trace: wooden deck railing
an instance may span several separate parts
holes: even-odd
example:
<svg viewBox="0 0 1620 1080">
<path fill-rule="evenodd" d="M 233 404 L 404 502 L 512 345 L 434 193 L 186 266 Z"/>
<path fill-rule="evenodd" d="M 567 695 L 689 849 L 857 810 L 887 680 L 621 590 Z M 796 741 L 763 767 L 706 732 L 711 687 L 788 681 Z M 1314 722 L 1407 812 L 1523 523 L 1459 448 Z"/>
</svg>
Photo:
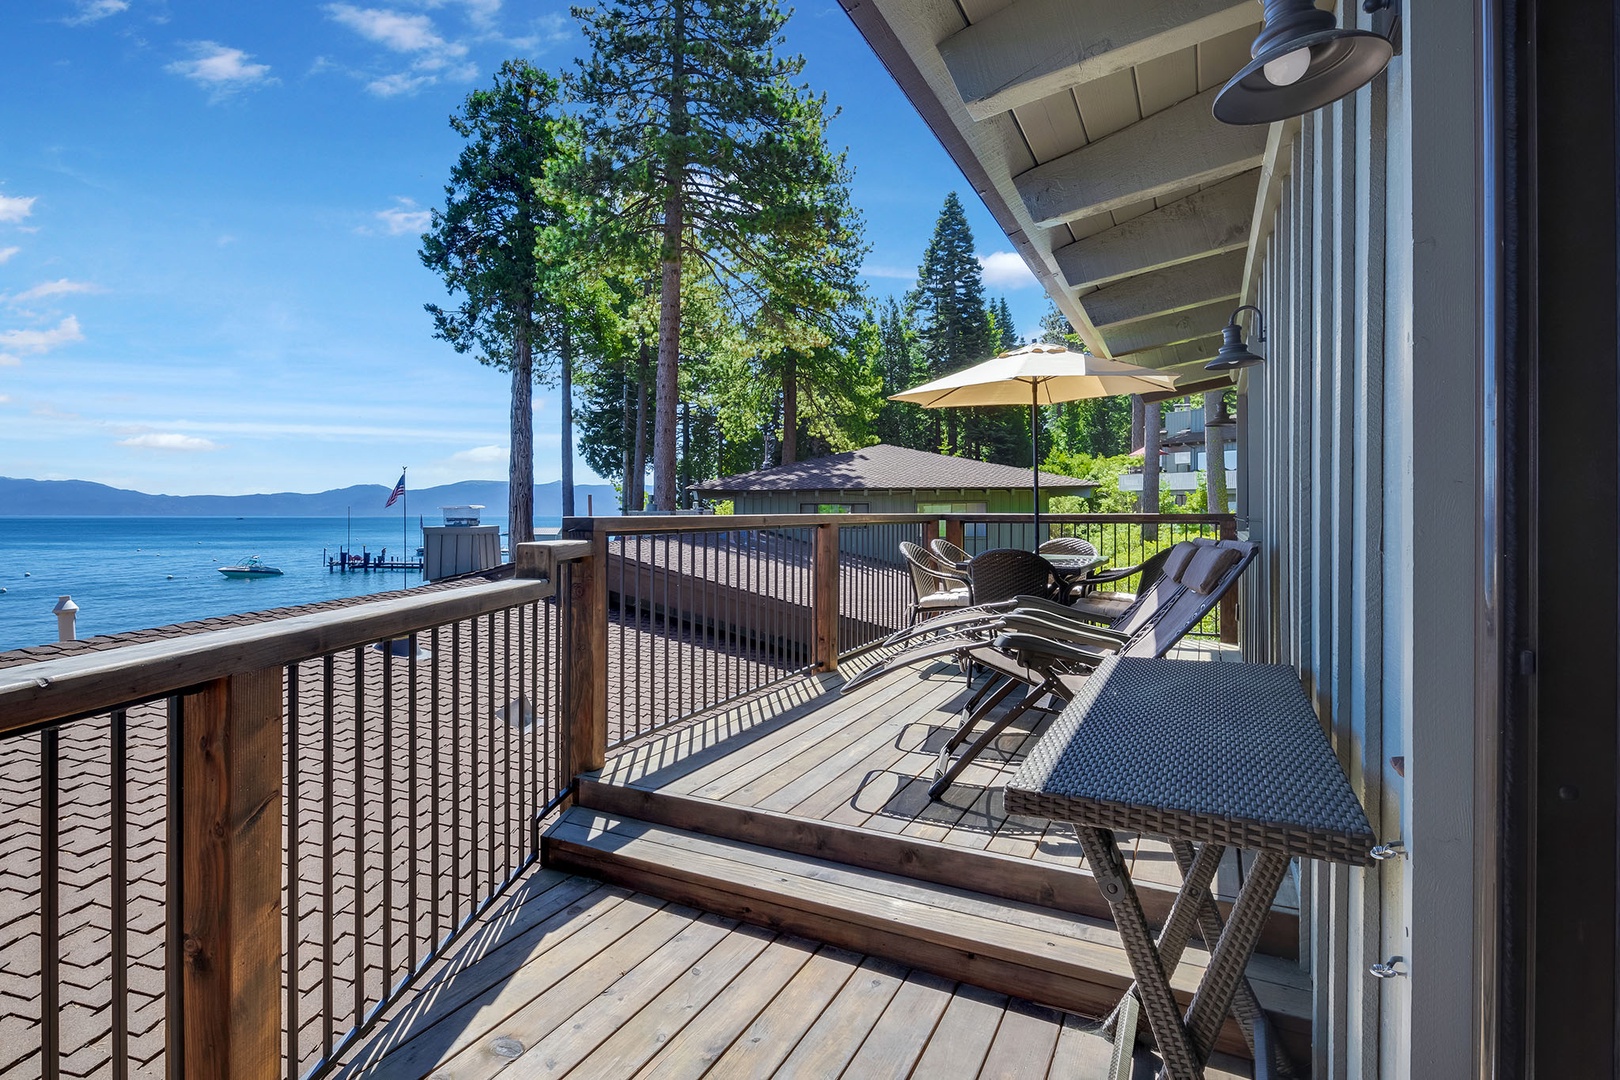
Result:
<svg viewBox="0 0 1620 1080">
<path fill-rule="evenodd" d="M 567 519 L 562 541 L 518 545 L 516 579 L 439 590 L 0 668 L 0 775 L 17 805 L 0 807 L 1 842 L 23 837 L 29 850 L 0 869 L 0 903 L 32 894 L 36 911 L 0 911 L 7 968 L 38 978 L 37 1046 L 0 1058 L 0 1070 L 95 1072 L 87 1053 L 105 1057 L 107 1075 L 291 1077 L 322 1075 L 416 976 L 536 857 L 538 819 L 567 798 L 575 776 L 601 767 L 610 748 L 805 672 L 827 671 L 908 621 L 912 586 L 896 545 L 942 534 L 971 551 L 1012 540 L 1031 524 L 1021 515 L 804 515 L 724 518 L 683 516 Z M 1159 526 L 1161 544 L 1186 535 L 1232 535 L 1231 517 L 1055 515 L 1042 521 L 1044 535 L 1086 535 L 1119 564 L 1148 552 L 1143 527 Z M 67 956 L 60 943 L 94 919 L 105 910 L 110 939 Z M 76 1009 L 106 1017 L 101 1037 L 63 1033 Z M 100 965 L 104 978 L 64 980 L 63 964 Z M 89 878 L 101 882 L 89 907 L 70 894 Z M 80 982 L 97 985 L 96 1000 L 78 1000 Z"/>
</svg>

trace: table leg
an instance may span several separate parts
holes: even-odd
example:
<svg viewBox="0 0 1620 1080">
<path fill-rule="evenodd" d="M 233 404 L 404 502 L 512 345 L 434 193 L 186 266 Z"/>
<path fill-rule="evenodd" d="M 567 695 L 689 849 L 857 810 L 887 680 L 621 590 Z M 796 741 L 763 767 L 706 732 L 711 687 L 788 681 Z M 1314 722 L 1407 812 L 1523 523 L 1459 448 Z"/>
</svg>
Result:
<svg viewBox="0 0 1620 1080">
<path fill-rule="evenodd" d="M 1229 1009 L 1238 985 L 1244 980 L 1244 972 L 1287 869 L 1289 857 L 1272 851 L 1261 851 L 1258 856 L 1233 906 L 1231 917 L 1213 948 L 1209 965 L 1196 993 L 1187 1018 L 1187 1029 L 1201 1060 L 1207 1060 L 1217 1032 Z"/>
<path fill-rule="evenodd" d="M 1201 1080 L 1203 1073 L 1166 975 L 1153 942 L 1151 932 L 1113 836 L 1108 829 L 1075 826 L 1083 853 L 1110 907 L 1136 980 L 1137 992 L 1165 1064 L 1165 1073 L 1169 1080 Z"/>
<path fill-rule="evenodd" d="M 1218 868 L 1225 849 L 1223 845 L 1205 844 L 1202 850 L 1181 868 L 1183 883 L 1156 943 L 1159 960 L 1167 975 L 1174 974 L 1194 927 L 1199 925 L 1204 899 L 1209 896 L 1208 887 Z M 1104 1032 L 1112 1032 L 1118 1009 L 1105 1025 Z M 1138 991 L 1134 983 L 1127 993 L 1127 999 Z"/>
</svg>

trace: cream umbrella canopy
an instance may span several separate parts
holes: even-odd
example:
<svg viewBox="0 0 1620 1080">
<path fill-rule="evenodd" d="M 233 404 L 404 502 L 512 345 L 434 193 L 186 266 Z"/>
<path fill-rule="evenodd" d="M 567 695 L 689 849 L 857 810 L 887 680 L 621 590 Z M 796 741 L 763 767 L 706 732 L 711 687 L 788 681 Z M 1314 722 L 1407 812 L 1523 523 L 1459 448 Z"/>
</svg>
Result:
<svg viewBox="0 0 1620 1080">
<path fill-rule="evenodd" d="M 1037 407 L 1090 398 L 1136 393 L 1158 393 L 1175 388 L 1175 377 L 1125 363 L 1072 351 L 1062 345 L 1035 343 L 1001 353 L 985 362 L 889 397 L 929 408 L 1005 405 L 1028 405 L 1030 412 L 1034 477 L 1034 526 L 1039 537 L 1039 456 Z"/>
</svg>

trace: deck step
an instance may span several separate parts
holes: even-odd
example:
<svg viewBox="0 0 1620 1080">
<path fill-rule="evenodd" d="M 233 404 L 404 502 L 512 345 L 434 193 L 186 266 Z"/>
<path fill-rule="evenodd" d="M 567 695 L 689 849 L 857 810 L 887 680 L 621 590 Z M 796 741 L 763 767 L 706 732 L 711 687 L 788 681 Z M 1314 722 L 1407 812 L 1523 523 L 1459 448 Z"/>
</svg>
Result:
<svg viewBox="0 0 1620 1080">
<path fill-rule="evenodd" d="M 941 843 L 685 795 L 581 777 L 577 803 L 583 807 L 702 834 L 752 843 L 791 853 L 822 858 L 849 866 L 899 874 L 911 879 L 971 889 L 984 894 L 1111 922 L 1112 914 L 1093 877 L 1085 869 Z M 1269 915 L 1257 952 L 1291 961 L 1298 958 L 1298 916 L 1292 912 L 1275 909 Z M 1146 915 L 1153 926 L 1163 925 L 1175 896 L 1174 889 L 1139 880 L 1136 885 Z M 1219 901 L 1223 916 L 1230 915 L 1230 902 Z"/>
<path fill-rule="evenodd" d="M 1106 1015 L 1131 982 L 1129 966 L 1112 925 L 1107 921 L 951 886 L 577 806 L 560 817 L 546 832 L 543 855 L 548 866 L 590 875 L 713 912 L 895 960 L 951 978 L 1093 1017 Z M 1271 1012 L 1277 1034 L 1299 1061 L 1309 1054 L 1311 1002 L 1307 980 L 1294 963 L 1258 956 L 1248 972 L 1262 1003 Z M 1208 958 L 1202 949 L 1190 948 L 1171 982 L 1185 1006 Z M 1229 1020 L 1216 1044 L 1223 1053 L 1248 1054 L 1237 1024 Z"/>
</svg>

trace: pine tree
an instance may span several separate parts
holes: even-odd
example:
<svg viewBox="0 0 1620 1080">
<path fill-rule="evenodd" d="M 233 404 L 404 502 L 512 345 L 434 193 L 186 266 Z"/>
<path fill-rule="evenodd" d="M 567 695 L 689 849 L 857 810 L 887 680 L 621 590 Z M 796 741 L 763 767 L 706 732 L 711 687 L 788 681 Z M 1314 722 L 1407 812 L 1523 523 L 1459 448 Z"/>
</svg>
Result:
<svg viewBox="0 0 1620 1080">
<path fill-rule="evenodd" d="M 421 260 L 442 277 L 450 294 L 463 296 L 456 308 L 425 305 L 434 320 L 435 336 L 447 341 L 459 352 L 475 351 L 479 361 L 511 372 L 510 440 L 508 529 L 514 542 L 533 536 L 533 481 L 532 389 L 535 378 L 535 350 L 549 347 L 547 320 L 539 302 L 545 267 L 536 252 L 538 234 L 558 208 L 536 187 L 551 163 L 563 159 L 572 123 L 559 112 L 559 81 L 518 59 L 502 64 L 490 89 L 475 91 L 449 123 L 467 142 L 450 174 L 444 210 L 432 210 L 430 231 L 422 237 Z"/>
<path fill-rule="evenodd" d="M 790 82 L 802 71 L 802 57 L 777 57 L 784 17 L 773 0 L 608 0 L 600 9 L 577 9 L 591 52 L 572 83 L 586 116 L 586 164 L 578 183 L 613 214 L 595 238 L 599 243 L 641 245 L 654 253 L 660 283 L 654 439 L 655 507 L 670 510 L 676 502 L 677 434 L 683 284 L 691 263 L 699 266 L 739 304 L 757 304 L 774 291 L 813 311 L 826 301 L 805 277 L 803 261 L 781 257 L 796 246 L 817 249 L 833 234 L 845 231 L 842 160 L 826 152 L 824 101 Z"/>
<path fill-rule="evenodd" d="M 929 379 L 968 367 L 993 355 L 983 293 L 982 270 L 975 255 L 972 234 L 956 192 L 947 195 L 919 270 L 918 285 L 908 299 L 917 328 L 917 339 Z M 959 449 L 962 410 L 936 410 L 931 418 L 933 450 L 956 454 Z"/>
</svg>

